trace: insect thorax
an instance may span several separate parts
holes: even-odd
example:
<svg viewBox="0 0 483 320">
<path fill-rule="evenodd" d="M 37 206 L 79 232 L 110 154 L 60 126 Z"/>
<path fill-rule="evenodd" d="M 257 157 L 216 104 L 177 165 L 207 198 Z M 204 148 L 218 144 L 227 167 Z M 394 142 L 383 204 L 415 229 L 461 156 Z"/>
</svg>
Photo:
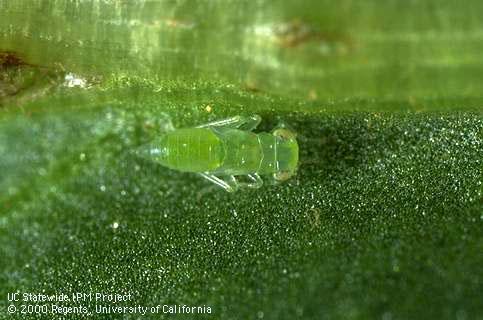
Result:
<svg viewBox="0 0 483 320">
<path fill-rule="evenodd" d="M 260 161 L 262 157 L 262 151 L 258 142 L 257 135 L 251 132 L 235 129 L 215 129 L 214 131 L 221 140 L 224 148 L 224 157 L 222 165 L 213 173 L 225 175 L 241 175 L 256 172 L 259 167 Z"/>
<path fill-rule="evenodd" d="M 266 174 L 270 174 L 285 171 L 292 173 L 295 172 L 298 159 L 298 147 L 295 139 L 291 139 L 285 140 L 268 133 L 263 132 L 258 134 L 234 129 L 227 129 L 229 130 L 216 131 L 218 136 L 222 139 L 225 152 L 225 157 L 223 161 L 223 165 L 214 172 L 216 173 L 234 175 L 240 175 L 253 173 Z"/>
</svg>

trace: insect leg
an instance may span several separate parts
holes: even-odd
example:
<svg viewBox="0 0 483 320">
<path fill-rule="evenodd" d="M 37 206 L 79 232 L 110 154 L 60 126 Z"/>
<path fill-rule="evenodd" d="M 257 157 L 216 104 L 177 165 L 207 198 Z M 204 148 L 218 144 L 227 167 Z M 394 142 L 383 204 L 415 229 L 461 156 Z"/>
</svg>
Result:
<svg viewBox="0 0 483 320">
<path fill-rule="evenodd" d="M 197 126 L 198 128 L 215 127 L 219 127 L 232 128 L 250 131 L 257 127 L 261 120 L 260 116 L 256 115 L 250 116 L 237 116 L 204 124 Z"/>
<path fill-rule="evenodd" d="M 263 186 L 263 181 L 258 174 L 259 173 L 255 173 L 253 174 L 249 174 L 248 177 L 252 182 L 246 184 L 245 186 L 249 188 L 257 189 Z"/>
<path fill-rule="evenodd" d="M 199 173 L 202 177 L 215 184 L 221 187 L 225 190 L 229 192 L 233 192 L 237 190 L 239 186 L 238 182 L 236 180 L 233 176 L 229 176 L 227 180 L 224 180 L 214 175 L 207 173 Z"/>
<path fill-rule="evenodd" d="M 249 182 L 241 182 L 237 180 L 237 182 L 240 187 L 244 187 L 256 189 L 261 187 L 263 185 L 263 181 L 260 176 L 256 173 L 254 174 L 248 174 L 247 176 L 249 180 Z"/>
<path fill-rule="evenodd" d="M 216 127 L 230 127 L 237 128 L 240 122 L 241 116 L 235 116 L 235 117 L 219 120 L 212 122 L 211 122 L 197 126 L 197 128 Z"/>
<path fill-rule="evenodd" d="M 242 117 L 243 119 L 243 121 L 238 128 L 242 130 L 251 131 L 255 129 L 260 123 L 261 121 L 261 117 L 258 115 L 251 115 L 253 116 L 248 116 Z"/>
</svg>

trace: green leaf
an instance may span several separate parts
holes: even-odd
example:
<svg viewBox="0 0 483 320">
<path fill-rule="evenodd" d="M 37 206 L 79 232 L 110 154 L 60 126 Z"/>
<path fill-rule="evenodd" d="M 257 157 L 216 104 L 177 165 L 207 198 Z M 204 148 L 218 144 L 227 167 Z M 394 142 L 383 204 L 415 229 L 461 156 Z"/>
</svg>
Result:
<svg viewBox="0 0 483 320">
<path fill-rule="evenodd" d="M 115 303 L 89 301 L 56 303 L 66 307 L 83 305 L 93 313 L 90 319 L 122 318 L 137 319 L 139 315 L 97 314 L 95 306 L 134 306 L 179 305 L 211 307 L 211 315 L 175 314 L 179 319 L 376 319 L 476 319 L 481 313 L 481 271 L 483 187 L 482 38 L 481 2 L 440 1 L 361 1 L 246 2 L 242 1 L 168 1 L 133 2 L 113 1 L 32 1 L 0 1 L 0 297 L 0 311 L 6 315 L 12 303 L 19 309 L 10 319 L 36 318 L 36 314 L 20 314 L 22 302 L 7 302 L 7 292 L 131 294 L 131 301 Z M 261 114 L 261 131 L 270 131 L 281 118 L 299 134 L 300 165 L 297 176 L 284 184 L 229 194 L 192 174 L 172 171 L 136 156 L 133 150 L 164 132 L 171 121 L 175 127 L 191 126 L 240 114 Z M 163 312 L 146 316 L 155 319 L 171 317 Z M 84 319 L 82 314 L 68 314 L 67 318 Z"/>
</svg>

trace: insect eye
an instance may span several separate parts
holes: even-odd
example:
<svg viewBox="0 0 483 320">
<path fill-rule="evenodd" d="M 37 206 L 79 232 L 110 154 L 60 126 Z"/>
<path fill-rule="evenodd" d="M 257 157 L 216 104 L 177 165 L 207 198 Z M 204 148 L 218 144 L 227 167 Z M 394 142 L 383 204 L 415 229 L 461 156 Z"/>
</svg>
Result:
<svg viewBox="0 0 483 320">
<path fill-rule="evenodd" d="M 292 175 L 292 173 L 288 171 L 281 171 L 274 174 L 274 179 L 278 181 L 284 181 L 289 179 Z"/>
<path fill-rule="evenodd" d="M 295 138 L 296 134 L 291 131 L 287 129 L 283 128 L 279 128 L 281 129 L 276 129 L 273 133 L 274 136 L 279 137 L 286 140 L 289 139 Z"/>
</svg>

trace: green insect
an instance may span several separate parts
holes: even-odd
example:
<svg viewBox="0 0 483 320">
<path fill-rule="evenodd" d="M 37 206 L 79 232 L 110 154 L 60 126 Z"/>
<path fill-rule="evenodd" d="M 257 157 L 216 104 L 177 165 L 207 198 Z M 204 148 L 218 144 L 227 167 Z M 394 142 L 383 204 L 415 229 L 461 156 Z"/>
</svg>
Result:
<svg viewBox="0 0 483 320">
<path fill-rule="evenodd" d="M 146 158 L 159 163 L 168 168 L 184 172 L 195 172 L 229 192 L 232 192 L 244 187 L 253 188 L 258 188 L 264 185 L 260 175 L 269 175 L 273 182 L 285 181 L 295 174 L 298 162 L 298 145 L 295 133 L 283 126 L 276 127 L 271 133 L 262 132 L 258 133 L 251 132 L 257 127 L 262 119 L 257 115 L 251 116 L 238 116 L 205 124 L 192 128 L 185 128 L 172 130 L 140 148 L 139 153 Z"/>
</svg>

